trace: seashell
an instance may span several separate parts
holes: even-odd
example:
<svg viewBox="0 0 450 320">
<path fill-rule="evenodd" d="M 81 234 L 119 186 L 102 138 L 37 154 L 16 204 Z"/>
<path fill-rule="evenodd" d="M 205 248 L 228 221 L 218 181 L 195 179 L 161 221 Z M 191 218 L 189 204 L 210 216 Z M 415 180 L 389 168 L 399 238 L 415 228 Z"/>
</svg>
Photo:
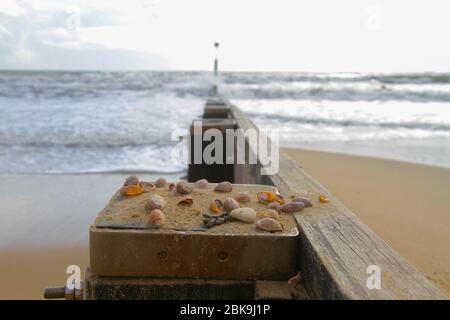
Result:
<svg viewBox="0 0 450 320">
<path fill-rule="evenodd" d="M 284 200 L 283 196 L 277 193 L 276 196 L 276 200 L 274 200 L 282 205 L 285 204 L 285 200 Z"/>
<path fill-rule="evenodd" d="M 276 194 L 272 192 L 266 191 L 262 192 L 258 192 L 257 197 L 258 201 L 261 203 L 266 204 L 266 205 L 275 201 L 278 199 Z"/>
<path fill-rule="evenodd" d="M 300 202 L 304 203 L 305 207 L 311 207 L 313 206 L 311 202 L 308 200 L 304 198 L 294 198 L 296 199 L 292 200 L 292 202 Z"/>
<path fill-rule="evenodd" d="M 152 183 L 144 181 L 140 181 L 138 185 L 142 188 L 146 189 L 147 193 L 149 191 L 153 191 L 155 189 L 155 185 Z"/>
<path fill-rule="evenodd" d="M 144 192 L 145 190 L 142 188 L 136 185 L 129 185 L 127 186 L 123 186 L 120 190 L 120 195 L 125 196 L 131 196 L 138 195 Z"/>
<path fill-rule="evenodd" d="M 320 195 L 319 197 L 319 201 L 322 203 L 328 203 L 329 201 L 329 199 L 324 195 Z"/>
<path fill-rule="evenodd" d="M 223 203 L 224 210 L 227 212 L 229 212 L 240 207 L 238 203 L 235 199 L 229 197 L 225 199 Z"/>
<path fill-rule="evenodd" d="M 279 219 L 279 214 L 276 210 L 270 209 L 265 210 L 259 211 L 257 215 L 262 218 L 271 218 L 277 220 Z"/>
<path fill-rule="evenodd" d="M 274 219 L 272 218 L 261 218 L 256 222 L 256 226 L 257 228 L 262 230 L 271 232 L 282 231 L 283 229 L 280 223 Z"/>
<path fill-rule="evenodd" d="M 161 209 L 166 205 L 166 201 L 165 200 L 162 196 L 154 194 L 150 196 L 150 197 L 147 201 L 145 206 L 146 206 L 147 211 L 150 211 L 156 209 Z"/>
<path fill-rule="evenodd" d="M 282 205 L 277 202 L 272 202 L 267 205 L 267 208 L 270 209 L 274 210 L 278 212 L 281 212 Z"/>
<path fill-rule="evenodd" d="M 302 202 L 290 202 L 282 206 L 281 211 L 287 213 L 292 213 L 302 211 L 305 207 L 304 203 Z"/>
<path fill-rule="evenodd" d="M 135 175 L 127 177 L 123 185 L 124 186 L 128 186 L 133 185 L 137 186 L 139 183 L 139 178 L 136 176 Z"/>
<path fill-rule="evenodd" d="M 187 194 L 191 193 L 193 189 L 190 185 L 190 184 L 184 181 L 181 181 L 177 183 L 176 188 L 177 192 L 181 194 Z"/>
<path fill-rule="evenodd" d="M 223 204 L 221 200 L 217 199 L 213 201 L 210 205 L 210 210 L 215 213 L 218 213 L 222 210 L 218 209 L 223 206 Z"/>
<path fill-rule="evenodd" d="M 169 188 L 168 186 L 169 191 L 174 191 L 176 189 L 176 185 L 173 183 L 169 184 Z"/>
<path fill-rule="evenodd" d="M 231 192 L 233 188 L 233 187 L 231 183 L 227 181 L 226 181 L 218 184 L 214 189 L 214 191 L 219 192 L 224 192 L 222 193 Z"/>
<path fill-rule="evenodd" d="M 184 198 L 179 201 L 178 201 L 177 205 L 192 205 L 193 203 L 193 198 L 189 196 Z"/>
<path fill-rule="evenodd" d="M 200 189 L 207 189 L 209 184 L 207 180 L 205 179 L 201 179 L 199 180 L 194 183 L 194 187 Z"/>
<path fill-rule="evenodd" d="M 165 186 L 167 182 L 165 178 L 162 177 L 158 178 L 155 182 L 155 186 L 159 188 L 163 187 Z"/>
<path fill-rule="evenodd" d="M 256 219 L 256 213 L 254 209 L 246 207 L 242 208 L 238 208 L 231 211 L 229 215 L 234 218 L 238 220 L 243 222 L 250 223 L 254 222 Z"/>
<path fill-rule="evenodd" d="M 235 195 L 234 199 L 240 203 L 247 203 L 251 201 L 251 198 L 249 193 L 247 192 L 242 192 Z"/>
<path fill-rule="evenodd" d="M 159 228 L 166 223 L 166 218 L 164 214 L 161 210 L 157 209 L 150 211 L 150 213 L 148 219 L 148 223 L 154 227 L 157 228 Z"/>
</svg>

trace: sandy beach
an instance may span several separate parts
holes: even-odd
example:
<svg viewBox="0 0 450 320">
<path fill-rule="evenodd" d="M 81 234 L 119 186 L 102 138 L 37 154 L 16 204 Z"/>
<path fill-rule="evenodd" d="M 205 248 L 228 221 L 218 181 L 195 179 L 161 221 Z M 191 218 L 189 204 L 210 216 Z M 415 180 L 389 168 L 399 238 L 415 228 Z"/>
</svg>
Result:
<svg viewBox="0 0 450 320">
<path fill-rule="evenodd" d="M 70 265 L 77 265 L 81 268 L 83 276 L 88 264 L 89 253 L 88 246 L 88 229 L 97 214 L 106 204 L 128 174 L 117 174 L 25 175 L 4 174 L 0 177 L 0 299 L 42 299 L 43 289 L 47 286 L 64 286 L 67 277 L 66 268 Z M 155 175 L 139 174 L 142 179 L 150 181 L 155 179 Z M 180 179 L 178 175 L 165 175 L 172 180 Z"/>
<path fill-rule="evenodd" d="M 450 169 L 402 162 L 382 159 L 313 151 L 286 149 L 285 152 L 338 198 L 365 223 L 426 276 L 446 294 L 450 297 L 450 187 Z"/>
<path fill-rule="evenodd" d="M 450 296 L 450 225 L 449 200 L 450 173 L 449 169 L 371 158 L 321 152 L 287 149 L 288 155 L 297 161 L 388 243 L 421 271 L 445 293 Z M 75 264 L 80 266 L 83 273 L 88 264 L 88 226 L 126 175 L 97 174 L 93 175 L 1 175 L 0 180 L 0 221 L 0 299 L 41 299 L 44 286 L 63 285 L 67 276 L 65 272 L 68 265 Z"/>
</svg>

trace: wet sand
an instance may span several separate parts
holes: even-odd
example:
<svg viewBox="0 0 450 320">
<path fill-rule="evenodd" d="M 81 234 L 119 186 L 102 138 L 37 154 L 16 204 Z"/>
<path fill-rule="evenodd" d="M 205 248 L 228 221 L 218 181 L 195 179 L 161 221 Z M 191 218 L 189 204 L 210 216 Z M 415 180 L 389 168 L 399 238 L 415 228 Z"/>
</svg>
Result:
<svg viewBox="0 0 450 320">
<path fill-rule="evenodd" d="M 0 299 L 41 299 L 44 286 L 64 285 L 67 276 L 65 272 L 68 265 L 79 265 L 84 275 L 88 262 L 88 227 L 99 211 L 106 203 L 127 174 L 102 174 L 98 175 L 0 175 Z M 450 196 L 450 170 L 446 169 L 387 160 L 300 150 L 287 150 L 289 156 L 296 160 L 386 241 L 437 285 L 450 297 Z"/>
<path fill-rule="evenodd" d="M 98 213 L 106 204 L 128 174 L 112 174 L 54 175 L 18 175 L 6 174 L 0 175 L 0 299 L 42 299 L 44 286 L 64 286 L 67 277 L 66 268 L 70 265 L 79 265 L 83 276 L 88 264 L 88 229 Z M 139 174 L 144 180 L 154 180 L 156 176 Z M 177 180 L 179 175 L 167 176 Z"/>
<path fill-rule="evenodd" d="M 37 249 L 23 249 L 0 251 L 0 299 L 43 299 L 43 289 L 48 286 L 64 286 L 66 280 L 69 275 L 65 273 L 68 266 L 75 265 L 79 266 L 83 277 L 89 262 L 89 252 L 88 247 L 73 247 L 55 248 L 48 247 Z"/>
<path fill-rule="evenodd" d="M 434 283 L 450 298 L 450 169 L 381 159 L 313 151 L 286 149 L 285 152 L 338 198 L 365 223 Z"/>
</svg>

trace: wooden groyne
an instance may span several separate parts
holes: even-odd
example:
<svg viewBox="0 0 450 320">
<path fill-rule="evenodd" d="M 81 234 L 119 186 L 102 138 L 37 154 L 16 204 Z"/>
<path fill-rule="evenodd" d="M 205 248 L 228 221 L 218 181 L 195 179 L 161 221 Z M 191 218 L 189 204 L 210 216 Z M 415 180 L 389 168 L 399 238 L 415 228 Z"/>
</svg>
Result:
<svg viewBox="0 0 450 320">
<path fill-rule="evenodd" d="M 279 172 L 273 175 L 261 175 L 261 162 L 259 158 L 257 164 L 239 164 L 230 169 L 225 166 L 221 169 L 217 168 L 211 173 L 205 165 L 190 165 L 189 177 L 192 181 L 200 177 L 199 173 L 205 172 L 211 181 L 221 181 L 227 179 L 235 183 L 265 184 L 275 186 L 281 194 L 324 194 L 331 200 L 328 204 L 316 209 L 314 213 L 299 213 L 294 215 L 299 231 L 300 251 L 298 255 L 298 264 L 302 283 L 309 298 L 318 299 L 445 299 L 447 298 L 414 267 L 388 245 L 320 184 L 280 150 L 279 157 Z M 208 128 L 214 127 L 214 120 L 220 130 L 228 128 L 259 130 L 249 118 L 236 106 L 223 97 L 218 96 L 206 102 L 204 120 Z M 369 288 L 367 282 L 370 275 L 370 266 L 377 266 L 381 273 L 381 289 Z M 247 161 L 250 153 L 254 152 L 246 139 Z"/>
<path fill-rule="evenodd" d="M 280 150 L 278 172 L 271 175 L 262 175 L 263 161 L 246 136 L 243 145 L 233 142 L 235 154 L 239 152 L 245 154 L 245 163 L 232 162 L 227 164 L 226 129 L 236 129 L 260 131 L 238 107 L 219 95 L 213 95 L 206 103 L 202 119 L 197 119 L 201 124 L 201 130 L 197 131 L 193 123 L 190 138 L 192 142 L 207 129 L 215 129 L 223 134 L 223 164 L 194 163 L 194 143 L 191 143 L 191 163 L 188 170 L 188 180 L 192 182 L 205 178 L 212 182 L 229 181 L 236 184 L 267 185 L 275 187 L 285 197 L 306 195 L 310 198 L 325 195 L 330 201 L 295 214 L 293 224 L 298 230 L 289 243 L 289 273 L 288 277 L 268 273 L 258 276 L 252 263 L 244 263 L 249 268 L 247 273 L 239 273 L 243 259 L 249 262 L 252 258 L 276 262 L 277 250 L 288 250 L 282 245 L 275 246 L 270 242 L 270 254 L 264 254 L 265 243 L 259 238 L 245 239 L 245 235 L 231 246 L 228 234 L 211 235 L 197 230 L 171 230 L 167 233 L 141 228 L 108 228 L 92 225 L 90 229 L 91 270 L 86 273 L 82 293 L 61 288 L 45 291 L 48 298 L 64 297 L 71 299 L 277 299 L 447 299 L 444 295 L 415 268 L 389 246 L 312 177 Z M 379 271 L 379 287 L 370 286 L 373 267 Z M 210 142 L 203 141 L 200 149 L 201 153 Z M 252 250 L 241 250 L 250 241 Z M 205 246 L 214 251 L 209 255 L 204 253 Z M 218 271 L 232 272 L 225 277 Z M 288 284 L 289 277 L 295 275 L 292 282 Z M 112 270 L 121 270 L 118 275 Z M 269 151 L 272 142 L 268 140 Z M 256 158 L 256 162 L 248 161 Z M 232 256 L 238 250 L 238 255 Z"/>
</svg>

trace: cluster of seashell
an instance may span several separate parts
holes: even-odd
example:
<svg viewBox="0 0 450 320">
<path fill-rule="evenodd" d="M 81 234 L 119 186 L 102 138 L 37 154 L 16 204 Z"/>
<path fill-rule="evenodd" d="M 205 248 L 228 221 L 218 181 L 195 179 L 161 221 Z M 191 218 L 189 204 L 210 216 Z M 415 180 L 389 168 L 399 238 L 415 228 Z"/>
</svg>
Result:
<svg viewBox="0 0 450 320">
<path fill-rule="evenodd" d="M 144 181 L 140 181 L 138 177 L 134 175 L 126 178 L 124 183 L 119 192 L 121 196 L 134 196 L 139 195 L 143 193 L 152 191 L 155 187 L 156 186 L 152 183 Z"/>
<path fill-rule="evenodd" d="M 161 211 L 166 204 L 164 198 L 158 195 L 152 195 L 147 201 L 145 206 L 147 211 L 149 211 L 149 224 L 154 227 L 160 227 L 165 224 L 165 214 Z M 177 202 L 177 205 L 187 205 L 189 206 L 193 204 L 193 199 L 191 196 L 187 196 L 189 194 L 196 188 L 201 189 L 208 189 L 208 181 L 205 179 L 201 179 L 192 185 L 185 181 L 180 181 L 176 184 L 173 183 L 169 184 L 168 189 L 171 191 L 176 191 L 178 194 L 187 195 Z M 156 180 L 154 186 L 158 188 L 164 188 L 167 184 L 166 179 L 161 177 Z"/>
<path fill-rule="evenodd" d="M 173 191 L 186 196 L 177 202 L 177 205 L 187 205 L 189 206 L 193 204 L 193 198 L 187 195 L 193 192 L 194 188 L 199 189 L 207 189 L 209 185 L 208 181 L 205 179 L 201 179 L 192 184 L 185 181 L 180 181 L 176 184 L 172 183 L 168 185 L 168 190 Z M 152 195 L 147 201 L 145 207 L 149 215 L 149 224 L 155 227 L 161 227 L 165 222 L 165 214 L 161 211 L 166 204 L 164 198 L 158 195 Z M 159 188 L 164 188 L 167 184 L 166 179 L 161 177 L 155 181 L 154 187 Z M 214 222 L 216 223 L 218 222 L 222 223 L 227 219 L 223 218 L 225 219 L 220 219 Z M 138 177 L 132 178 L 130 176 L 130 181 L 135 182 Z M 229 201 L 225 204 L 228 206 L 232 205 Z"/>
<path fill-rule="evenodd" d="M 121 196 L 134 196 L 139 195 L 146 192 L 150 192 L 157 188 L 161 188 L 165 186 L 167 182 L 165 178 L 159 178 L 153 183 L 145 181 L 140 181 L 138 177 L 133 175 L 126 178 L 124 183 L 119 192 Z M 148 215 L 148 224 L 155 228 L 159 228 L 164 225 L 166 221 L 166 217 L 162 210 L 167 204 L 166 200 L 160 195 L 152 194 L 145 203 L 144 208 Z"/>
<path fill-rule="evenodd" d="M 282 231 L 282 225 L 278 222 L 279 218 L 279 214 L 284 213 L 294 213 L 299 212 L 303 210 L 307 207 L 312 207 L 312 203 L 308 199 L 302 198 L 296 198 L 291 201 L 286 203 L 284 199 L 281 195 L 268 191 L 266 191 L 257 193 L 257 198 L 259 202 L 267 205 L 267 209 L 257 213 L 260 218 L 256 223 L 256 228 L 266 231 L 273 232 Z"/>
<path fill-rule="evenodd" d="M 265 191 L 257 193 L 257 201 L 262 204 L 266 205 L 266 209 L 256 212 L 253 208 L 240 206 L 251 202 L 251 195 L 247 192 L 241 192 L 232 197 L 225 198 L 223 202 L 219 199 L 215 199 L 210 205 L 210 211 L 218 215 L 212 216 L 205 213 L 203 223 L 209 228 L 226 222 L 232 219 L 247 223 L 255 223 L 256 228 L 262 230 L 270 232 L 282 231 L 283 228 L 279 221 L 280 214 L 285 213 L 294 213 L 302 211 L 307 207 L 312 207 L 312 203 L 308 199 L 302 198 L 295 198 L 291 201 L 286 203 L 284 199 L 280 194 L 269 191 Z M 128 176 L 119 192 L 123 196 L 133 196 L 152 191 L 156 188 L 161 188 L 166 187 L 167 183 L 166 179 L 162 178 L 158 178 L 154 183 L 142 181 L 136 176 Z M 159 195 L 153 194 L 148 199 L 145 205 L 145 210 L 148 214 L 148 222 L 152 227 L 159 228 L 165 224 L 166 217 L 162 210 L 167 204 L 165 199 Z M 172 183 L 168 185 L 168 189 L 185 196 L 177 202 L 177 205 L 193 205 L 193 198 L 188 195 L 196 189 L 208 189 L 210 183 L 205 179 L 201 179 L 192 184 L 185 181 L 180 181 L 176 184 Z M 233 186 L 228 180 L 215 185 L 214 191 L 218 193 L 228 193 L 233 190 Z M 319 201 L 323 203 L 329 202 L 328 198 L 323 195 L 319 195 Z"/>
<path fill-rule="evenodd" d="M 277 221 L 279 218 L 279 213 L 285 202 L 281 195 L 269 191 L 265 192 L 259 192 L 257 195 L 258 202 L 268 205 L 268 209 L 262 211 L 257 213 L 253 208 L 247 207 L 241 207 L 241 204 L 251 203 L 251 195 L 247 192 L 242 192 L 237 194 L 233 197 L 227 197 L 223 202 L 219 199 L 215 199 L 210 205 L 210 210 L 214 213 L 219 213 L 223 210 L 225 213 L 214 217 L 209 215 L 205 215 L 204 224 L 208 227 L 212 227 L 228 221 L 229 218 L 246 223 L 253 223 L 256 221 L 256 228 L 271 232 L 282 231 L 282 225 Z M 233 188 L 232 184 L 228 182 L 220 182 L 214 189 L 215 192 L 224 193 L 231 192 Z"/>
</svg>

